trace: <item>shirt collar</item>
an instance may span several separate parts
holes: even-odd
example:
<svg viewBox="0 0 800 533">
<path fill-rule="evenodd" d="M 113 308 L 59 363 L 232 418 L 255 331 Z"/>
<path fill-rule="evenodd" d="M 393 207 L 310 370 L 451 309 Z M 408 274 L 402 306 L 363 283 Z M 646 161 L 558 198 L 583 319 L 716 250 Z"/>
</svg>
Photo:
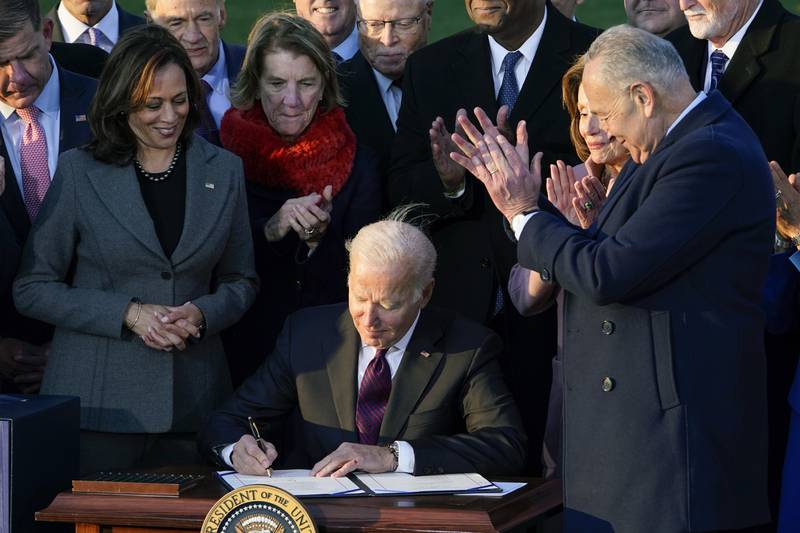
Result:
<svg viewBox="0 0 800 533">
<path fill-rule="evenodd" d="M 353 57 L 359 48 L 358 33 L 356 25 L 346 39 L 332 50 L 335 54 L 336 53 L 346 61 Z"/>
<path fill-rule="evenodd" d="M 419 310 L 415 319 L 403 337 L 402 337 L 387 350 L 387 354 L 391 351 L 399 351 L 404 352 L 406 349 L 415 330 L 420 314 Z M 361 340 L 361 348 L 362 350 L 370 346 Z"/>
<path fill-rule="evenodd" d="M 737 49 L 754 19 L 758 13 L 763 3 L 763 0 L 761 0 L 751 16 L 745 24 L 719 49 L 727 56 L 729 60 L 732 60 Z M 707 57 L 710 59 L 711 54 L 718 49 L 709 41 L 707 41 Z"/>
<path fill-rule="evenodd" d="M 73 43 L 90 27 L 77 19 L 67 10 L 62 2 L 60 2 L 57 11 L 59 21 L 62 27 L 66 42 Z M 119 33 L 119 13 L 115 2 L 113 2 L 110 11 L 93 27 L 99 30 L 114 44 L 118 41 Z"/>
<path fill-rule="evenodd" d="M 528 62 L 532 63 L 542 38 L 547 18 L 547 8 L 546 5 L 541 23 L 529 38 L 522 44 L 518 50 Z M 490 35 L 488 37 L 495 76 L 499 76 L 502 72 L 502 68 L 503 60 L 509 52 L 514 52 L 508 50 L 501 45 Z"/>
<path fill-rule="evenodd" d="M 385 94 L 392 86 L 393 80 L 387 77 L 380 72 L 374 68 L 372 68 L 374 74 L 381 93 L 381 94 Z"/>
<path fill-rule="evenodd" d="M 666 132 L 665 137 L 677 126 L 679 122 L 685 118 L 691 111 L 699 105 L 702 101 L 706 99 L 707 95 L 702 91 L 700 91 L 695 98 L 683 111 L 675 120 Z"/>
<path fill-rule="evenodd" d="M 52 71 L 50 76 L 38 98 L 34 101 L 33 105 L 39 108 L 42 113 L 52 116 L 59 112 L 60 104 L 60 84 L 58 72 L 55 62 L 51 56 L 48 57 L 52 67 Z M 15 113 L 15 109 L 4 102 L 0 101 L 0 113 L 6 121 Z"/>
<path fill-rule="evenodd" d="M 204 80 L 209 83 L 209 84 L 215 92 L 224 93 L 224 82 L 227 77 L 226 61 L 224 49 L 221 39 L 218 46 L 218 58 L 213 67 L 201 78 Z"/>
</svg>

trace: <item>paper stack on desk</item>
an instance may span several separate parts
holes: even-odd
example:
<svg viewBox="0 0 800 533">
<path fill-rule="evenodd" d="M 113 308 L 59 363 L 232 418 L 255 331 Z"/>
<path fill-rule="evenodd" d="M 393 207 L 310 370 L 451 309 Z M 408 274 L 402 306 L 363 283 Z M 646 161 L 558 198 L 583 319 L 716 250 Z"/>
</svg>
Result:
<svg viewBox="0 0 800 533">
<path fill-rule="evenodd" d="M 477 473 L 418 476 L 402 473 L 369 474 L 361 472 L 338 478 L 310 476 L 310 470 L 274 470 L 272 477 L 243 475 L 233 471 L 218 472 L 217 476 L 231 490 L 250 484 L 261 484 L 274 486 L 282 489 L 298 497 L 378 496 L 471 493 L 487 493 L 502 492 L 499 488 Z"/>
</svg>

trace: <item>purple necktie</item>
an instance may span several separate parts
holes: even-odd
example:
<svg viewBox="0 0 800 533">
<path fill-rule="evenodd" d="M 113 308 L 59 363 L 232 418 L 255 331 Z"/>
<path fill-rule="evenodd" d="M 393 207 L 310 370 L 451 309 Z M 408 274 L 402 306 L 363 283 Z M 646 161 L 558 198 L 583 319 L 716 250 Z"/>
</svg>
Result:
<svg viewBox="0 0 800 533">
<path fill-rule="evenodd" d="M 50 176 L 48 160 L 48 149 L 44 130 L 39 122 L 38 118 L 41 112 L 36 106 L 26 108 L 16 109 L 17 114 L 25 125 L 20 147 L 20 163 L 23 185 L 25 206 L 31 221 L 35 220 L 50 183 Z"/>
<path fill-rule="evenodd" d="M 718 88 L 720 80 L 725 71 L 725 67 L 729 59 L 725 53 L 720 50 L 716 50 L 710 55 L 711 69 L 711 80 L 708 94 Z"/>
<path fill-rule="evenodd" d="M 388 350 L 379 348 L 368 365 L 360 386 L 356 409 L 356 427 L 360 443 L 373 445 L 377 443 L 383 417 L 391 390 L 391 372 L 385 356 Z"/>
</svg>

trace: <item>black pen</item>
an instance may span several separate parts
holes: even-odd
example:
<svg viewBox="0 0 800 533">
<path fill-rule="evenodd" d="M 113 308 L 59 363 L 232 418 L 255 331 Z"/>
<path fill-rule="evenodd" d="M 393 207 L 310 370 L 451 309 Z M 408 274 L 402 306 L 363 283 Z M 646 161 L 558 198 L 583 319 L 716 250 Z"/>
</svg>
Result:
<svg viewBox="0 0 800 533">
<path fill-rule="evenodd" d="M 256 439 L 257 444 L 261 451 L 267 454 L 267 450 L 263 440 L 262 439 L 259 431 L 252 417 L 248 417 L 248 420 L 252 436 Z M 267 467 L 266 472 L 266 476 L 271 477 L 272 475 L 272 469 Z"/>
</svg>

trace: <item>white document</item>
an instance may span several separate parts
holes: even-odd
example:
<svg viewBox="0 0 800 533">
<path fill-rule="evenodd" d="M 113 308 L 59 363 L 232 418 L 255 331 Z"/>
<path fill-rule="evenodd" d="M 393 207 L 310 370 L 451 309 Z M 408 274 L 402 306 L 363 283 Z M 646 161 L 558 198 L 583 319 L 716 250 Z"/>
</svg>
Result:
<svg viewBox="0 0 800 533">
<path fill-rule="evenodd" d="M 476 492 L 500 492 L 499 488 L 477 473 L 414 476 L 406 473 L 387 473 L 379 474 L 357 473 L 356 477 L 372 492 L 376 495 L 399 494 L 459 493 Z"/>
<path fill-rule="evenodd" d="M 459 493 L 455 495 L 468 496 L 497 497 L 501 497 L 517 490 L 525 486 L 528 483 L 520 482 L 496 482 L 493 484 L 502 490 L 499 492 L 475 492 Z"/>
<path fill-rule="evenodd" d="M 330 477 L 314 477 L 310 475 L 310 470 L 295 469 L 297 470 L 273 470 L 272 477 L 262 476 L 245 475 L 232 471 L 217 472 L 218 477 L 233 490 L 246 485 L 257 484 L 273 486 L 284 490 L 297 497 L 324 496 L 340 496 L 363 495 L 364 491 L 349 479 L 345 477 L 334 478 Z"/>
</svg>

